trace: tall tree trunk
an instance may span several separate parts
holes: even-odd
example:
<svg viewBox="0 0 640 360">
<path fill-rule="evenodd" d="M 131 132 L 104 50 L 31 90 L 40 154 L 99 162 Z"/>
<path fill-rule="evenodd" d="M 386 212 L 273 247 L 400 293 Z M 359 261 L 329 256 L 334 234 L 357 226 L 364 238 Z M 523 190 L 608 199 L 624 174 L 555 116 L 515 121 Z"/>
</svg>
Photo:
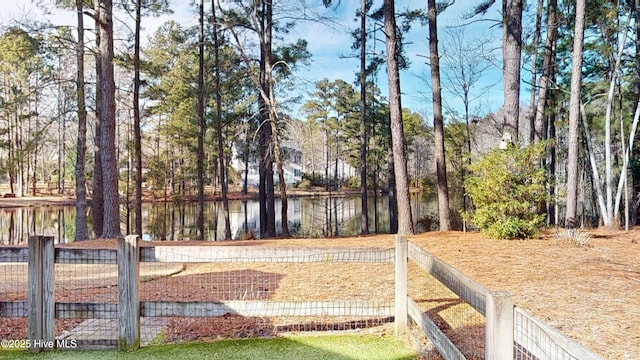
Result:
<svg viewBox="0 0 640 360">
<path fill-rule="evenodd" d="M 546 110 L 547 96 L 550 84 L 551 73 L 555 67 L 554 63 L 555 52 L 553 49 L 556 39 L 557 33 L 557 22 L 556 18 L 557 12 L 557 0 L 548 0 L 547 17 L 547 36 L 545 42 L 543 59 L 542 72 L 539 81 L 539 91 L 535 114 L 533 130 L 533 142 L 537 142 L 546 138 L 545 129 Z"/>
<path fill-rule="evenodd" d="M 17 127 L 15 134 L 16 152 L 16 168 L 17 192 L 18 196 L 23 197 L 24 195 L 24 150 L 22 141 L 23 137 L 22 111 L 16 110 L 15 115 L 15 120 Z"/>
<path fill-rule="evenodd" d="M 546 113 L 550 85 L 555 71 L 555 45 L 557 41 L 557 0 L 548 0 L 547 11 L 547 33 L 543 51 L 543 56 L 542 73 L 538 81 L 538 98 L 536 103 L 532 104 L 533 120 L 531 131 L 531 141 L 534 143 L 544 140 L 552 135 L 546 132 L 550 129 L 548 117 Z M 539 213 L 546 209 L 548 216 L 548 223 L 555 224 L 555 208 L 549 206 L 549 199 L 554 205 L 555 187 L 555 169 L 555 146 L 552 141 L 549 146 L 551 155 L 549 159 L 544 159 L 543 164 L 547 169 L 548 174 L 547 179 L 547 187 L 549 194 L 547 200 L 540 204 Z M 555 139 L 555 126 L 553 135 Z M 548 165 L 548 161 L 553 162 Z"/>
<path fill-rule="evenodd" d="M 77 74 L 76 77 L 76 89 L 78 108 L 78 128 L 76 152 L 75 176 L 76 180 L 75 192 L 76 198 L 75 239 L 76 241 L 89 239 L 89 235 L 87 221 L 87 202 L 85 168 L 86 144 L 87 122 L 87 115 L 85 103 L 84 59 L 84 37 L 83 4 L 83 0 L 76 0 L 77 23 L 78 39 L 76 46 Z"/>
<path fill-rule="evenodd" d="M 517 140 L 519 135 L 519 117 L 520 69 L 522 38 L 522 0 L 503 0 L 503 62 L 504 112 L 503 128 L 505 132 L 511 133 L 512 139 Z"/>
<path fill-rule="evenodd" d="M 366 98 L 366 0 L 361 0 L 361 15 L 360 64 L 360 153 L 360 178 L 361 182 L 360 187 L 361 209 L 361 234 L 365 235 L 369 233 L 367 181 L 367 151 L 366 116 L 367 107 Z"/>
<path fill-rule="evenodd" d="M 281 206 L 282 237 L 290 237 L 290 234 L 288 226 L 288 200 L 286 190 L 286 184 L 284 174 L 283 162 L 280 144 L 279 134 L 277 122 L 277 118 L 272 110 L 271 120 L 272 132 L 273 133 L 272 142 L 274 149 L 273 151 L 279 179 L 279 183 Z"/>
<path fill-rule="evenodd" d="M 66 127 L 65 116 L 59 116 L 57 127 L 58 132 L 57 141 L 58 152 L 57 165 L 57 170 L 58 174 L 57 183 L 58 194 L 64 194 L 64 189 L 62 180 L 64 177 L 64 173 L 63 171 L 64 167 L 63 160 L 66 156 L 65 149 L 65 142 L 64 135 Z M 57 84 L 58 97 L 57 104 L 58 110 L 58 114 L 63 114 L 64 110 L 66 107 L 63 103 L 63 93 L 62 84 Z M 58 66 L 62 69 L 62 59 L 58 58 Z M 78 80 L 76 77 L 76 87 L 78 84 Z M 79 47 L 79 42 L 75 44 Z M 81 130 L 79 129 L 79 136 Z M 85 122 L 86 120 L 86 114 L 85 116 Z M 78 119 L 79 123 L 80 119 Z"/>
<path fill-rule="evenodd" d="M 248 183 L 249 165 L 249 142 L 246 131 L 245 129 L 244 145 L 243 143 L 244 149 L 243 157 L 244 165 L 244 180 L 242 190 L 243 194 L 246 195 L 248 194 L 248 186 L 247 181 Z"/>
<path fill-rule="evenodd" d="M 405 152 L 405 140 L 403 127 L 400 84 L 398 61 L 398 46 L 397 42 L 394 0 L 384 0 L 384 26 L 386 35 L 387 65 L 387 69 L 389 89 L 389 103 L 391 122 L 391 132 L 393 145 L 394 167 L 398 204 L 398 217 L 399 223 L 398 230 L 398 234 L 402 235 L 414 233 L 413 222 L 410 203 L 407 164 Z"/>
<path fill-rule="evenodd" d="M 328 133 L 327 118 L 324 121 L 324 139 L 323 143 L 324 171 L 324 185 L 325 191 L 329 191 L 330 180 L 329 179 L 329 172 L 330 154 L 330 150 L 328 144 L 328 137 L 329 139 Z"/>
<path fill-rule="evenodd" d="M 635 24 L 635 62 L 634 85 L 634 105 L 636 108 L 640 100 L 640 0 L 635 0 L 634 14 Z M 632 226 L 636 225 L 638 214 L 637 201 L 639 197 L 638 189 L 640 186 L 640 181 L 633 171 L 631 176 L 632 190 L 632 196 L 631 218 L 630 222 Z M 632 157 L 637 158 L 639 154 L 637 150 L 632 149 Z"/>
<path fill-rule="evenodd" d="M 538 66 L 537 68 L 538 55 L 540 39 L 543 8 L 543 0 L 537 0 L 535 28 L 533 42 L 533 46 L 531 64 L 531 89 L 529 111 L 527 117 L 529 120 L 529 142 L 534 143 L 535 133 L 536 88 L 537 76 Z"/>
<path fill-rule="evenodd" d="M 38 148 L 37 145 L 34 149 L 33 157 L 32 180 L 31 178 L 32 186 L 32 195 L 36 197 L 37 177 L 37 170 Z M 36 119 L 35 120 L 36 124 L 35 125 L 35 133 L 34 137 L 39 137 L 38 133 L 40 128 L 38 110 L 38 105 L 39 101 L 38 94 L 36 92 L 34 102 L 34 111 Z M 38 87 L 36 78 L 36 89 Z"/>
<path fill-rule="evenodd" d="M 549 190 L 549 199 L 551 200 L 551 204 L 547 204 L 548 217 L 550 226 L 551 225 L 557 226 L 558 222 L 557 220 L 558 214 L 557 208 L 558 204 L 556 200 L 557 191 L 556 190 L 557 185 L 556 166 L 557 153 L 556 148 L 556 129 L 555 124 L 556 114 L 555 112 L 549 115 L 548 124 L 548 137 L 551 141 L 549 152 L 548 177 L 550 180 L 548 184 Z M 553 95 L 549 98 L 553 99 L 550 107 L 554 108 L 558 107 L 555 103 L 555 98 Z"/>
<path fill-rule="evenodd" d="M 595 157 L 595 153 L 592 147 L 592 142 L 588 123 L 583 105 L 581 103 L 581 118 L 585 135 L 585 141 L 592 171 L 593 187 L 595 187 L 596 197 L 599 206 L 601 217 L 607 227 L 610 225 L 610 219 L 607 215 L 607 208 L 604 195 L 600 183 L 601 183 L 597 165 Z"/>
<path fill-rule="evenodd" d="M 25 181 L 26 169 L 25 163 L 26 159 L 26 151 L 24 142 L 25 140 L 23 114 L 22 111 L 17 114 L 18 130 L 17 134 L 18 136 L 16 142 L 19 156 L 17 157 L 18 163 L 18 192 L 22 198 L 23 197 L 26 196 L 26 191 L 28 187 L 28 183 Z"/>
<path fill-rule="evenodd" d="M 228 184 L 226 178 L 226 170 L 223 143 L 222 120 L 222 98 L 220 88 L 220 83 L 221 79 L 220 70 L 219 42 L 218 35 L 218 24 L 217 22 L 215 0 L 211 0 L 212 12 L 213 33 L 214 45 L 215 67 L 215 87 L 216 109 L 217 120 L 216 125 L 218 148 L 218 154 L 220 170 L 220 180 L 222 191 L 222 198 L 225 221 L 225 240 L 231 240 L 231 231 L 229 211 L 228 188 Z"/>
<path fill-rule="evenodd" d="M 198 78 L 198 102 L 197 106 L 198 120 L 197 155 L 197 187 L 198 191 L 197 200 L 197 240 L 204 240 L 204 140 L 205 134 L 204 103 L 205 99 L 204 88 L 204 0 L 200 0 L 199 5 L 199 30 L 198 51 L 199 55 Z"/>
<path fill-rule="evenodd" d="M 271 139 L 271 127 L 267 125 L 269 117 L 265 96 L 261 96 L 265 91 L 266 76 L 265 65 L 265 60 L 266 54 L 261 49 L 260 53 L 259 72 L 259 79 L 253 80 L 258 89 L 258 98 L 259 114 L 258 118 L 259 144 L 259 188 L 260 238 L 270 238 L 275 236 L 275 215 L 273 185 L 273 175 L 271 149 L 270 145 Z M 265 4 L 261 2 L 261 15 L 259 25 L 259 36 L 263 36 L 265 24 Z M 251 62 L 244 53 L 239 40 L 232 27 L 230 30 L 247 65 Z"/>
<path fill-rule="evenodd" d="M 101 156 L 103 171 L 104 211 L 104 224 L 103 232 L 101 237 L 106 239 L 121 238 L 119 204 L 118 180 L 119 175 L 116 154 L 116 128 L 115 105 L 115 88 L 113 59 L 114 55 L 113 46 L 112 0 L 100 0 L 100 8 L 100 58 L 102 73 L 100 85 L 102 93 L 101 123 L 102 131 L 100 142 L 101 146 Z"/>
<path fill-rule="evenodd" d="M 135 23 L 134 46 L 134 57 L 133 61 L 134 71 L 133 94 L 134 138 L 135 184 L 135 198 L 134 202 L 135 222 L 134 230 L 135 234 L 142 235 L 142 183 L 143 179 L 142 172 L 142 149 L 140 105 L 139 103 L 140 91 L 140 44 L 141 18 L 142 0 L 135 1 Z"/>
<path fill-rule="evenodd" d="M 258 190 L 259 208 L 260 238 L 268 238 L 273 237 L 273 233 L 271 232 L 267 222 L 269 210 L 267 206 L 268 201 L 267 196 L 267 177 L 268 173 L 266 169 L 267 163 L 268 150 L 266 144 L 267 140 L 266 139 L 265 130 L 262 125 L 265 120 L 263 108 L 264 108 L 264 102 L 260 96 L 258 96 L 258 104 L 259 108 L 258 123 L 259 141 L 258 139 L 259 169 L 258 168 L 259 178 Z"/>
<path fill-rule="evenodd" d="M 270 59 L 271 49 L 267 47 L 266 41 L 270 37 L 266 34 L 272 26 L 267 17 L 268 10 L 272 8 L 266 1 L 261 1 L 262 11 L 260 22 L 261 29 L 259 35 L 261 39 L 260 66 L 259 100 L 261 115 L 261 121 L 260 125 L 261 133 L 261 141 L 262 175 L 264 178 L 264 192 L 265 224 L 266 228 L 261 233 L 261 237 L 270 238 L 276 236 L 275 219 L 275 201 L 273 171 L 273 160 L 274 150 L 272 146 L 274 136 L 271 121 L 271 114 L 269 100 L 269 91 L 270 67 L 267 69 L 267 63 Z"/>
<path fill-rule="evenodd" d="M 274 202 L 275 200 L 274 191 L 272 149 L 271 146 L 272 131 L 269 121 L 269 116 L 266 103 L 263 98 L 259 95 L 260 117 L 259 115 L 260 122 L 259 126 L 260 130 L 259 144 L 260 160 L 259 158 L 260 176 L 259 192 L 260 208 L 260 217 L 261 221 L 260 238 L 271 238 L 275 236 L 275 209 Z"/>
<path fill-rule="evenodd" d="M 391 147 L 391 141 L 389 137 L 388 148 L 388 159 L 389 157 L 388 166 L 389 180 L 387 184 L 387 190 L 389 198 L 390 233 L 397 233 L 397 207 L 395 207 L 395 179 L 393 175 L 393 171 Z M 374 233 L 379 233 L 379 215 L 378 208 L 379 198 L 378 175 L 380 172 L 380 161 L 375 161 L 371 179 L 372 180 L 373 202 L 374 228 Z M 376 139 L 377 135 L 376 132 L 376 122 L 374 119 L 371 129 L 371 139 Z M 389 119 L 386 117 L 385 125 L 389 134 L 390 134 L 390 126 Z M 391 203 L 392 198 L 394 206 L 392 211 Z"/>
<path fill-rule="evenodd" d="M 339 169 L 339 160 L 340 146 L 340 142 L 339 137 L 337 133 L 339 129 L 336 129 L 336 133 L 335 140 L 336 141 L 335 150 L 334 166 L 333 187 L 334 191 L 338 191 L 340 186 L 339 181 L 340 183 L 339 173 L 338 175 Z"/>
<path fill-rule="evenodd" d="M 102 42 L 100 28 L 100 23 L 99 19 L 101 10 L 100 4 L 97 0 L 95 4 L 96 19 L 95 23 L 96 31 L 96 49 L 95 53 L 96 81 L 96 99 L 94 153 L 94 169 L 92 181 L 92 195 L 91 204 L 94 235 L 97 239 L 102 236 L 104 225 L 104 200 L 103 185 L 102 148 L 101 142 L 102 134 L 102 118 L 103 114 L 102 88 L 101 84 L 102 80 L 102 64 L 100 60 L 100 47 Z"/>
<path fill-rule="evenodd" d="M 15 144 L 13 140 L 13 135 L 16 130 L 15 126 L 12 120 L 15 116 L 10 116 L 9 124 L 7 134 L 8 152 L 7 156 L 8 166 L 9 183 L 10 193 L 12 194 L 16 194 L 15 187 L 15 182 L 16 178 L 15 171 L 16 162 L 15 157 Z"/>
<path fill-rule="evenodd" d="M 267 1 L 253 2 L 256 7 L 260 5 L 260 9 L 255 9 L 252 20 L 259 37 L 260 49 L 259 78 L 249 72 L 249 76 L 259 92 L 260 121 L 259 125 L 260 133 L 260 209 L 261 237 L 273 237 L 275 233 L 275 196 L 273 186 L 273 160 L 275 156 L 279 175 L 281 181 L 284 177 L 279 145 L 276 107 L 273 89 L 273 82 L 271 73 L 272 67 L 272 32 L 273 28 L 272 15 L 273 11 L 271 2 Z M 286 185 L 282 180 L 280 185 L 282 205 L 283 236 L 288 236 L 286 189 Z M 229 30 L 246 65 L 251 68 L 252 61 L 245 52 L 241 41 L 232 26 Z"/>
<path fill-rule="evenodd" d="M 398 232 L 398 206 L 396 186 L 396 180 L 394 168 L 395 168 L 395 163 L 393 153 L 393 147 L 391 139 L 389 137 L 388 155 L 389 172 L 388 179 L 388 198 L 389 220 L 389 232 L 393 234 Z M 389 133 L 390 131 L 390 124 L 388 121 Z"/>
<path fill-rule="evenodd" d="M 288 226 L 288 203 L 280 143 L 279 127 L 277 118 L 272 71 L 272 48 L 273 26 L 273 5 L 271 1 L 263 1 L 266 15 L 266 20 L 264 36 L 262 44 L 262 50 L 265 54 L 265 83 L 266 87 L 263 96 L 267 95 L 266 103 L 268 111 L 271 128 L 271 144 L 273 147 L 273 154 L 279 178 L 279 183 L 281 206 L 282 237 L 290 237 Z"/>
<path fill-rule="evenodd" d="M 450 230 L 449 202 L 444 142 L 444 133 L 441 92 L 438 46 L 437 27 L 437 17 L 436 4 L 435 0 L 428 0 L 429 36 L 429 43 L 431 70 L 432 91 L 434 120 L 435 159 L 436 163 L 438 194 L 439 223 L 441 232 Z"/>
<path fill-rule="evenodd" d="M 585 0 L 576 0 L 575 31 L 573 46 L 572 66 L 571 75 L 571 85 L 569 109 L 568 159 L 567 166 L 567 192 L 565 222 L 565 227 L 570 228 L 576 227 L 578 223 L 576 219 L 577 209 L 578 163 L 579 144 L 578 137 L 578 129 L 580 118 L 580 100 L 582 76 L 583 46 L 585 14 Z"/>
<path fill-rule="evenodd" d="M 619 215 L 621 197 L 623 192 L 623 186 L 626 190 L 627 171 L 630 152 L 625 149 L 623 122 L 621 118 L 621 136 L 623 164 L 616 193 L 614 202 L 612 205 L 612 225 L 619 226 L 620 222 Z M 612 97 L 611 102 L 607 107 L 607 117 L 606 122 L 608 126 L 608 132 L 610 137 L 611 130 L 611 117 L 609 109 L 613 109 L 613 95 L 615 87 L 619 84 L 616 80 L 621 77 L 620 69 L 623 52 L 628 34 L 626 25 L 623 31 L 623 36 L 618 46 L 618 51 L 614 66 L 610 88 L 610 93 Z M 632 132 L 629 141 L 629 149 L 633 148 L 633 142 L 637 125 L 637 121 L 635 117 L 632 127 Z M 608 191 L 613 191 L 612 169 L 607 167 L 608 181 L 611 176 L 611 183 L 607 183 Z M 608 142 L 605 146 L 606 153 L 611 157 L 611 142 Z M 632 11 L 630 10 L 626 24 L 631 24 Z M 622 108 L 622 100 L 620 100 L 620 108 Z M 618 96 L 621 96 L 620 91 Z M 622 118 L 622 111 L 620 115 Z"/>
</svg>

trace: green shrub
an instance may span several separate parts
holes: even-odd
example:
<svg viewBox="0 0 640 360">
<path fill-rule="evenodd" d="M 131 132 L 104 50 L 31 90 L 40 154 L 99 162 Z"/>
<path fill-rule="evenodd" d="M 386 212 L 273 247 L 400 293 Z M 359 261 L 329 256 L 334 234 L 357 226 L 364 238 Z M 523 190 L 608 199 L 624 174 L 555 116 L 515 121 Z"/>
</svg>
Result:
<svg viewBox="0 0 640 360">
<path fill-rule="evenodd" d="M 356 190 L 360 188 L 360 186 L 361 182 L 359 177 L 357 176 L 351 176 L 347 181 L 347 186 L 349 189 Z"/>
<path fill-rule="evenodd" d="M 536 207 L 546 199 L 545 178 L 545 171 L 539 164 L 545 153 L 547 143 L 539 143 L 525 147 L 514 145 L 505 150 L 495 149 L 473 162 L 469 167 L 471 173 L 465 181 L 467 195 L 471 198 L 475 207 L 475 212 L 463 214 L 465 218 L 476 225 L 483 233 L 494 238 L 504 239 L 531 238 L 537 236 L 541 227 L 544 225 L 545 215 L 537 213 Z"/>
</svg>

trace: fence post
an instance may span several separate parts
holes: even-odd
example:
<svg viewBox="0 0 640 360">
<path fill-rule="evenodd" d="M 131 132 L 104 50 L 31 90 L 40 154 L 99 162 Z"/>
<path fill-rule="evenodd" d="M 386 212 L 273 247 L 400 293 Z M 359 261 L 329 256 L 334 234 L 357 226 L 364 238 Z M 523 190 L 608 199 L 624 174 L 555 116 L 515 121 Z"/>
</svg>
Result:
<svg viewBox="0 0 640 360">
<path fill-rule="evenodd" d="M 140 348 L 140 323 L 139 300 L 139 248 L 138 244 L 140 239 L 138 235 L 129 235 L 124 238 L 118 239 L 117 253 L 118 275 L 118 349 L 121 351 L 130 351 Z"/>
<path fill-rule="evenodd" d="M 486 298 L 486 344 L 485 359 L 490 360 L 500 360 L 513 359 L 514 349 L 514 337 L 513 308 L 514 308 L 512 296 L 509 292 L 503 291 L 492 292 Z"/>
<path fill-rule="evenodd" d="M 402 335 L 406 333 L 408 328 L 408 282 L 407 277 L 408 255 L 408 243 L 406 237 L 403 235 L 396 235 L 395 256 L 395 331 L 396 335 Z"/>
<path fill-rule="evenodd" d="M 54 294 L 54 244 L 53 237 L 45 236 L 32 236 L 28 238 L 28 296 L 29 304 L 28 327 L 28 339 L 30 343 L 29 351 L 34 352 L 39 352 L 44 349 L 49 349 L 53 347 L 55 335 L 54 328 L 55 309 Z"/>
</svg>

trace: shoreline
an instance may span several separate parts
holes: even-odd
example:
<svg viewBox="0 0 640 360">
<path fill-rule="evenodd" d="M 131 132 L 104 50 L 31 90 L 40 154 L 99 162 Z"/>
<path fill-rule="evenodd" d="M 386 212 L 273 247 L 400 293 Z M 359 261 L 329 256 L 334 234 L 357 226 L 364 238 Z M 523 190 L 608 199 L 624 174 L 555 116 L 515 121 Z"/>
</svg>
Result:
<svg viewBox="0 0 640 360">
<path fill-rule="evenodd" d="M 49 206 L 74 206 L 76 202 L 76 197 L 66 194 L 43 194 L 36 196 L 12 197 L 0 197 L 0 209 Z M 310 189 L 302 190 L 298 189 L 287 191 L 288 198 L 314 197 L 345 196 L 352 196 L 361 194 L 358 190 L 352 190 L 326 191 L 322 188 L 318 189 Z M 142 203 L 152 203 L 173 202 L 177 198 L 184 202 L 194 202 L 198 199 L 193 196 L 180 197 L 180 196 L 157 197 L 146 194 L 143 198 Z M 229 192 L 228 199 L 233 201 L 238 200 L 258 200 L 258 192 L 251 192 L 244 194 L 241 192 Z M 221 194 L 209 194 L 205 196 L 205 201 L 222 201 Z M 276 193 L 274 197 L 279 198 L 279 193 Z M 91 200 L 87 198 L 87 202 L 90 204 Z"/>
</svg>

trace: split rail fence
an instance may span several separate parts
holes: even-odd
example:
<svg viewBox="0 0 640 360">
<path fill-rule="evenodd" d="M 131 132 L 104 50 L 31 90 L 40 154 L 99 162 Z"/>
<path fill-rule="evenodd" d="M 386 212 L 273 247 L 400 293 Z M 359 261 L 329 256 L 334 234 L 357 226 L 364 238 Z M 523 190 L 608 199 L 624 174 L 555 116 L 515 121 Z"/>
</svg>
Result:
<svg viewBox="0 0 640 360">
<path fill-rule="evenodd" d="M 247 318 L 268 318 L 289 317 L 306 318 L 378 319 L 370 323 L 377 325 L 384 323 L 384 319 L 395 319 L 395 333 L 426 336 L 444 359 L 599 359 L 601 358 L 514 305 L 510 293 L 492 291 L 481 285 L 402 236 L 396 236 L 395 248 L 297 248 L 250 246 L 140 246 L 139 236 L 130 236 L 118 240 L 117 249 L 54 248 L 53 237 L 36 236 L 29 239 L 28 247 L 0 247 L 0 266 L 15 265 L 28 267 L 27 300 L 14 300 L 10 295 L 17 287 L 7 289 L 0 287 L 0 318 L 27 318 L 27 339 L 30 344 L 57 344 L 55 319 L 107 319 L 117 324 L 117 339 L 101 339 L 75 343 L 79 347 L 101 345 L 127 351 L 139 348 L 145 318 L 218 318 L 231 315 Z M 372 282 L 380 277 L 391 294 L 357 291 L 341 300 L 319 300 L 297 299 L 294 294 L 284 299 L 273 299 L 274 284 L 281 280 L 272 277 L 249 281 L 238 291 L 234 283 L 252 276 L 244 271 L 242 276 L 212 283 L 188 284 L 189 287 L 200 286 L 213 295 L 194 300 L 186 293 L 181 299 L 174 288 L 153 289 L 156 298 L 141 300 L 140 288 L 153 281 L 153 276 L 141 275 L 141 264 L 183 264 L 175 273 L 186 272 L 184 264 L 214 264 L 196 276 L 207 276 L 222 263 L 280 264 L 285 265 L 308 263 L 334 267 L 344 263 L 359 267 L 376 264 L 369 278 Z M 101 301 L 82 301 L 56 302 L 56 264 L 81 264 L 89 269 L 90 276 L 97 278 L 113 272 L 117 278 L 117 283 L 103 282 L 95 283 L 90 287 L 99 289 Z M 6 269 L 4 276 L 12 282 L 20 282 L 19 276 Z M 46 346 L 30 346 L 31 351 L 47 350 Z M 329 288 L 341 285 L 328 281 L 323 285 Z M 213 288 L 226 288 L 222 293 Z M 177 280 L 184 283 L 187 276 Z"/>
</svg>

